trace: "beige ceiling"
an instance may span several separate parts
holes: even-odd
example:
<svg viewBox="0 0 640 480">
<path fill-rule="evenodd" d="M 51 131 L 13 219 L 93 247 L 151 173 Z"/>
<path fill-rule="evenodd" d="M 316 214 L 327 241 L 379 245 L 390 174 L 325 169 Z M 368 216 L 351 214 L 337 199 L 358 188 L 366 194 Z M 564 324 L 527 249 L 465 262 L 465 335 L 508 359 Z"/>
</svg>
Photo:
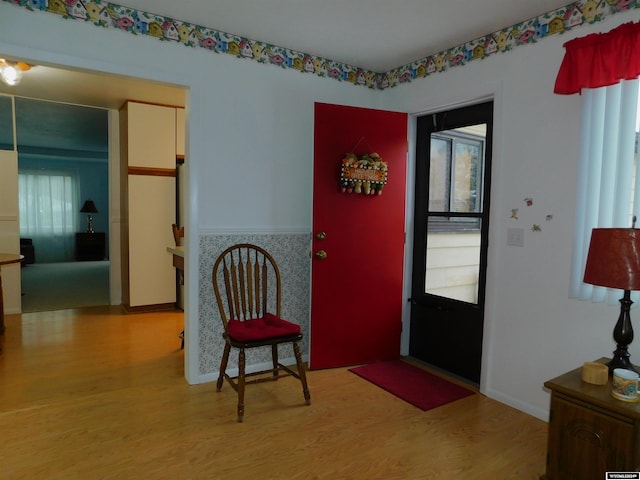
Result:
<svg viewBox="0 0 640 480">
<path fill-rule="evenodd" d="M 85 105 L 116 109 L 120 108 L 125 100 L 135 100 L 152 103 L 158 103 L 177 106 L 185 106 L 185 90 L 174 86 L 112 75 L 99 74 L 86 71 L 69 70 L 50 66 L 36 65 L 23 75 L 22 82 L 18 86 L 10 87 L 0 81 L 0 92 L 24 97 L 44 99 L 81 105 Z"/>
</svg>

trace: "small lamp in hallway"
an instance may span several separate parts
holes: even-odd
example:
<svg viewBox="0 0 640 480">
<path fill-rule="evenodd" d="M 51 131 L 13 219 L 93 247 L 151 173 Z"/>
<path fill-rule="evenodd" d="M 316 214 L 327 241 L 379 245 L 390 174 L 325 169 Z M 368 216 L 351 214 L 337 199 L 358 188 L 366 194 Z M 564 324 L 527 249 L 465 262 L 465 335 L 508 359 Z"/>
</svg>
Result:
<svg viewBox="0 0 640 480">
<path fill-rule="evenodd" d="M 82 213 L 88 213 L 87 220 L 87 233 L 94 233 L 92 213 L 99 213 L 92 199 L 87 199 L 84 203 L 80 211 Z"/>
</svg>

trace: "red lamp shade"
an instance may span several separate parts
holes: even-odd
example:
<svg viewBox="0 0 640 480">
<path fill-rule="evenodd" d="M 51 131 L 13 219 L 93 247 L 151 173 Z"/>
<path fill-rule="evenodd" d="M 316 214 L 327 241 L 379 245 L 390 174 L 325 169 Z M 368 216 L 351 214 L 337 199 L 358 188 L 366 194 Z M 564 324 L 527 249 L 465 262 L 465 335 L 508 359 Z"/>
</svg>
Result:
<svg viewBox="0 0 640 480">
<path fill-rule="evenodd" d="M 592 235 L 585 268 L 584 282 L 595 285 L 626 290 L 640 290 L 640 229 L 628 228 L 597 228 L 592 230 Z"/>
</svg>

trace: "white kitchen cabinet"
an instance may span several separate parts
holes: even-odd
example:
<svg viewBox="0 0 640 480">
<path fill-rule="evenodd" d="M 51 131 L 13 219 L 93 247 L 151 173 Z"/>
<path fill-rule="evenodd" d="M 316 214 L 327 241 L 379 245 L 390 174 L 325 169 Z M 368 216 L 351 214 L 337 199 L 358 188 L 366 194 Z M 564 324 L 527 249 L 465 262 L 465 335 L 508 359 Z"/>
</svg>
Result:
<svg viewBox="0 0 640 480">
<path fill-rule="evenodd" d="M 122 271 L 123 305 L 130 310 L 139 311 L 173 308 L 176 300 L 176 277 L 170 256 L 165 249 L 174 242 L 171 226 L 176 220 L 176 108 L 128 101 L 120 110 L 121 155 L 122 227 Z"/>
</svg>

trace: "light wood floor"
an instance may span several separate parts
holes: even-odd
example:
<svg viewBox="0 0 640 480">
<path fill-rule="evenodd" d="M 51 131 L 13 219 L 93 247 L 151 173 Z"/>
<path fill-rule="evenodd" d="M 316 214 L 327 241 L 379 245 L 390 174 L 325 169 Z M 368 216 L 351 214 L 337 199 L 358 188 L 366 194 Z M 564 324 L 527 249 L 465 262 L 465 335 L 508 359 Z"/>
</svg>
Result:
<svg viewBox="0 0 640 480">
<path fill-rule="evenodd" d="M 5 348 L 0 357 L 0 479 L 146 479 L 332 479 L 377 480 L 446 479 L 538 479 L 545 469 L 547 424 L 478 394 L 424 413 L 342 368 L 309 372 L 312 406 L 305 406 L 299 383 L 291 378 L 247 387 L 245 423 L 236 423 L 236 395 L 228 384 L 217 394 L 214 384 L 188 386 L 183 377 L 183 357 L 177 336 L 182 327 L 182 314 L 174 312 L 122 315 L 116 307 L 8 315 Z"/>
</svg>

